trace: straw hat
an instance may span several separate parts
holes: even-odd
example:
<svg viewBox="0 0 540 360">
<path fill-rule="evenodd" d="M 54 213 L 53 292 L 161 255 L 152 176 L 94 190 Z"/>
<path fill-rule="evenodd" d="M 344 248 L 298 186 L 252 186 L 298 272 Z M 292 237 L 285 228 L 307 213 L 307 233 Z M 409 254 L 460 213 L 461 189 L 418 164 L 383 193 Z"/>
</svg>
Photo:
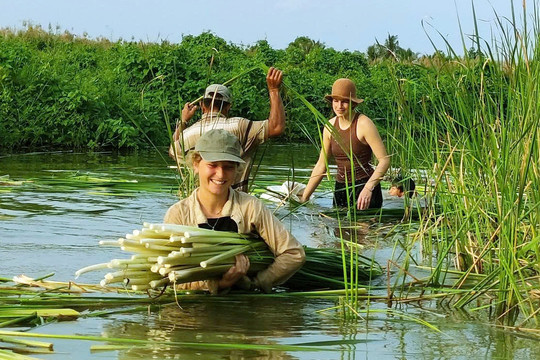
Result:
<svg viewBox="0 0 540 360">
<path fill-rule="evenodd" d="M 356 87 L 353 81 L 349 79 L 345 78 L 340 78 L 334 82 L 332 88 L 332 92 L 330 95 L 326 95 L 325 99 L 331 102 L 335 98 L 341 100 L 349 100 L 355 104 L 359 104 L 363 102 L 363 99 L 356 98 Z"/>
</svg>

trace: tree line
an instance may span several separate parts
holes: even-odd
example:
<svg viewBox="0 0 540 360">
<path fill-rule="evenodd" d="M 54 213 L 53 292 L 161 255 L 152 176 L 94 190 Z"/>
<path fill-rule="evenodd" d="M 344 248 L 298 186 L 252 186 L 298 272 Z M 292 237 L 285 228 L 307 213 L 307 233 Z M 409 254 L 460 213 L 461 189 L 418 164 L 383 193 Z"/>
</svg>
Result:
<svg viewBox="0 0 540 360">
<path fill-rule="evenodd" d="M 258 65 L 275 66 L 283 70 L 287 84 L 325 115 L 331 116 L 331 108 L 322 98 L 330 92 L 333 81 L 341 77 L 351 78 L 357 85 L 359 96 L 366 99 L 360 110 L 375 120 L 383 135 L 387 128 L 399 121 L 396 111 L 402 92 L 395 79 L 406 79 L 418 83 L 449 61 L 441 52 L 420 57 L 409 49 L 400 48 L 396 36 L 389 35 L 384 45 L 375 44 L 365 53 L 357 51 L 339 51 L 306 37 L 299 37 L 284 49 L 273 49 L 264 39 L 250 46 L 235 45 L 209 32 L 184 36 L 180 43 L 149 43 L 100 39 L 92 40 L 65 32 L 57 33 L 28 25 L 24 30 L 16 31 L 5 29 L 0 31 L 0 149 L 5 151 L 40 147 L 93 149 L 110 148 L 118 149 L 147 147 L 152 143 L 159 146 L 169 144 L 168 124 L 173 127 L 185 102 L 196 100 L 210 83 L 221 83 Z M 267 118 L 269 106 L 263 69 L 248 72 L 230 84 L 234 100 L 231 115 L 260 120 Z M 288 122 L 286 134 L 281 137 L 283 141 L 301 141 L 318 136 L 318 126 L 308 108 L 285 88 L 283 92 Z M 414 92 L 412 101 L 422 97 L 422 93 Z"/>
</svg>

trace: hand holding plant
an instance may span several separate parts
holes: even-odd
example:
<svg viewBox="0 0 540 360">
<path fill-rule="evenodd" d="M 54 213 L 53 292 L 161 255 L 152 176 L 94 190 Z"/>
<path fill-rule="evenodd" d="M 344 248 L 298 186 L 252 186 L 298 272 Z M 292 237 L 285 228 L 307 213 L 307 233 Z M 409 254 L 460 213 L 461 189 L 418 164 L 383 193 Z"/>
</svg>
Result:
<svg viewBox="0 0 540 360">
<path fill-rule="evenodd" d="M 282 71 L 279 70 L 273 67 L 270 67 L 267 74 L 266 79 L 269 91 L 276 90 L 280 91 L 279 90 L 280 86 L 281 86 L 283 75 Z"/>
<path fill-rule="evenodd" d="M 235 256 L 235 263 L 222 277 L 219 282 L 219 288 L 227 288 L 233 285 L 244 276 L 247 275 L 250 266 L 250 262 L 248 257 L 244 254 L 240 254 Z"/>
<path fill-rule="evenodd" d="M 183 124 L 187 124 L 189 121 L 195 114 L 199 107 L 195 104 L 191 103 L 187 102 L 189 103 L 186 103 L 182 111 L 181 116 L 181 120 Z"/>
</svg>

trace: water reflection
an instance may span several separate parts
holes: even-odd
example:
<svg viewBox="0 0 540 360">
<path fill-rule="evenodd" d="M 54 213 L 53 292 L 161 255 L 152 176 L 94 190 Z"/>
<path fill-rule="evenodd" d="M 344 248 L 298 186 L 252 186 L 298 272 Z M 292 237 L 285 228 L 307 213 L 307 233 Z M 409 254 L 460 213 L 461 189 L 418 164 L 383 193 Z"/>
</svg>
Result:
<svg viewBox="0 0 540 360">
<path fill-rule="evenodd" d="M 284 298 L 273 299 L 269 298 L 207 298 L 187 302 L 180 300 L 181 308 L 176 305 L 167 306 L 144 322 L 128 322 L 111 324 L 105 328 L 105 336 L 124 337 L 172 342 L 187 342 L 213 344 L 239 344 L 237 349 L 205 349 L 203 358 L 264 359 L 329 358 L 334 358 L 343 350 L 338 346 L 332 356 L 328 357 L 328 352 L 290 352 L 280 349 L 242 349 L 242 345 L 280 345 L 308 342 L 310 338 L 319 333 L 313 340 L 343 339 L 340 332 L 332 322 L 314 312 L 319 309 L 333 306 L 333 302 L 327 301 Z M 123 359 L 142 358 L 179 359 L 191 359 L 201 355 L 201 347 L 170 347 L 158 346 L 154 348 L 139 348 L 121 352 L 119 358 Z M 321 329 L 328 329 L 323 331 L 325 335 L 319 334 Z"/>
</svg>

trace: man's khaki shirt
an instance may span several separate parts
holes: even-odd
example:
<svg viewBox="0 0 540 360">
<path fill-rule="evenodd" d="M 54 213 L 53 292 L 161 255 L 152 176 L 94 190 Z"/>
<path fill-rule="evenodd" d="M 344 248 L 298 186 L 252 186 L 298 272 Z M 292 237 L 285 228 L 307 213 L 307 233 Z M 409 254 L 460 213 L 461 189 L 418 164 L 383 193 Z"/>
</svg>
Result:
<svg viewBox="0 0 540 360">
<path fill-rule="evenodd" d="M 193 150 L 198 139 L 206 132 L 213 129 L 223 129 L 235 135 L 239 140 L 242 147 L 242 152 L 241 157 L 246 163 L 243 172 L 237 175 L 235 180 L 235 184 L 244 183 L 238 187 L 243 191 L 247 193 L 247 181 L 249 177 L 254 155 L 258 145 L 262 143 L 268 139 L 268 120 L 260 121 L 253 121 L 240 117 L 227 118 L 220 113 L 205 113 L 200 120 L 184 130 L 180 135 L 179 140 L 174 143 L 174 148 L 172 153 L 175 154 L 177 162 L 180 167 L 183 162 L 184 156 L 189 150 Z"/>
</svg>

